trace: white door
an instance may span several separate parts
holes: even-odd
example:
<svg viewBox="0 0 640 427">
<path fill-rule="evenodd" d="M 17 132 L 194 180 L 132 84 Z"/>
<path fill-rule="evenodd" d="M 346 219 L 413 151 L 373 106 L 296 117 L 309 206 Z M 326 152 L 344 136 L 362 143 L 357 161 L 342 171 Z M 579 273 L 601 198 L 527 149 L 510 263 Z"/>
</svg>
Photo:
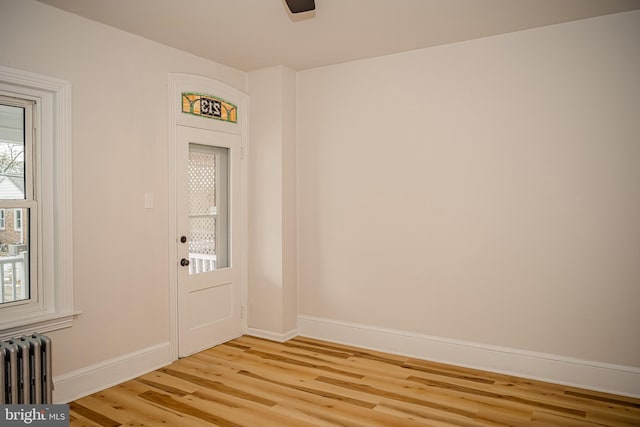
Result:
<svg viewBox="0 0 640 427">
<path fill-rule="evenodd" d="M 241 211 L 240 200 L 240 165 L 241 135 L 177 125 L 177 198 L 177 214 L 178 312 L 179 356 L 183 357 L 242 335 L 241 300 L 240 237 Z"/>
</svg>

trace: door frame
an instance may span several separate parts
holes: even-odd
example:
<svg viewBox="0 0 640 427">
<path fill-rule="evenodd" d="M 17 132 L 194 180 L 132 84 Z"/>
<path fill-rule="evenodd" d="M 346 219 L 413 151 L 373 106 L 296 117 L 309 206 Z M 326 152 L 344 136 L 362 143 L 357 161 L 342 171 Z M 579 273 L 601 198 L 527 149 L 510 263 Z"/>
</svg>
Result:
<svg viewBox="0 0 640 427">
<path fill-rule="evenodd" d="M 241 258 L 239 267 L 240 271 L 241 311 L 242 332 L 247 333 L 247 308 L 248 295 L 247 291 L 248 267 L 247 259 L 248 251 L 248 230 L 247 207 L 248 196 L 247 183 L 247 157 L 248 125 L 247 120 L 248 98 L 245 93 L 223 82 L 202 76 L 180 73 L 169 73 L 168 107 L 169 111 L 168 144 L 168 192 L 167 199 L 168 213 L 169 267 L 168 271 L 170 327 L 170 355 L 172 360 L 179 359 L 178 288 L 178 260 L 177 256 L 178 244 L 176 201 L 177 201 L 177 172 L 176 151 L 178 147 L 177 125 L 241 135 L 240 186 L 240 226 Z M 238 109 L 237 123 L 231 123 L 181 113 L 181 92 L 194 92 L 210 94 L 224 99 L 236 105 Z"/>
</svg>

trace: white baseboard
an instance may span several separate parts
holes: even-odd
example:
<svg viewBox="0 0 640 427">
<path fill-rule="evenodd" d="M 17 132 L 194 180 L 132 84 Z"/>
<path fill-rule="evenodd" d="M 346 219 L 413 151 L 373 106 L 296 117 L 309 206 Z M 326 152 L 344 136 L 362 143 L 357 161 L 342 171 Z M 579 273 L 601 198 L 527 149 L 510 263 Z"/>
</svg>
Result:
<svg viewBox="0 0 640 427">
<path fill-rule="evenodd" d="M 170 342 L 166 342 L 132 353 L 58 376 L 53 378 L 54 386 L 53 399 L 55 403 L 66 403 L 131 379 L 167 365 L 172 362 Z"/>
<path fill-rule="evenodd" d="M 293 338 L 298 335 L 298 329 L 294 329 L 288 332 L 284 333 L 277 333 L 269 331 L 253 328 L 247 328 L 246 333 L 248 335 L 266 339 L 278 342 L 284 342 L 288 340 Z"/>
<path fill-rule="evenodd" d="M 543 353 L 538 353 L 432 336 L 308 316 L 298 316 L 298 329 L 300 335 L 356 346 L 433 361 L 561 384 L 633 397 L 640 398 L 640 368 L 594 362 Z"/>
</svg>

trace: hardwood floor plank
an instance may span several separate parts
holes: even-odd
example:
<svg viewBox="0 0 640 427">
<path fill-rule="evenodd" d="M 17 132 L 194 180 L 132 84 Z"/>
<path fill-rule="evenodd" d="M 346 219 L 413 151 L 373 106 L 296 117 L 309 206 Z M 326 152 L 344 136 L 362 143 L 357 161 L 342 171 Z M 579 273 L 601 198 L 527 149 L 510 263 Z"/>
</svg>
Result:
<svg viewBox="0 0 640 427">
<path fill-rule="evenodd" d="M 279 405 L 272 408 L 280 414 L 284 415 L 294 420 L 300 420 L 308 423 L 311 425 L 321 427 L 337 427 L 346 426 L 343 421 L 335 419 L 332 415 L 326 415 L 321 412 L 315 411 L 310 411 L 305 408 L 301 408 L 293 405 L 285 404 Z M 358 425 L 354 423 L 354 427 Z"/>
<path fill-rule="evenodd" d="M 368 401 L 360 400 L 339 394 L 328 392 L 318 388 L 306 387 L 301 385 L 284 382 L 266 378 L 252 373 L 248 371 L 240 371 L 239 374 L 255 379 L 267 382 L 284 387 L 303 392 L 345 403 L 367 408 L 372 410 L 377 404 Z"/>
<path fill-rule="evenodd" d="M 268 409 L 274 413 L 285 418 L 275 425 L 285 426 L 302 424 L 307 425 L 350 425 L 345 423 L 341 416 L 328 413 L 333 411 L 331 408 L 337 404 L 330 399 L 314 394 L 308 394 L 295 387 L 289 388 L 287 384 L 280 385 L 270 381 L 261 382 L 260 384 L 256 383 L 256 379 L 246 375 L 243 371 L 240 375 L 226 378 L 227 381 L 237 386 L 239 382 L 245 381 L 245 385 L 252 388 L 254 392 L 258 389 L 263 390 L 267 388 L 271 394 L 279 396 L 280 403 Z M 264 425 L 246 422 L 242 425 Z M 292 414 L 296 417 L 291 419 Z"/>
<path fill-rule="evenodd" d="M 251 393 L 225 385 L 224 383 L 218 381 L 214 381 L 195 375 L 188 374 L 180 371 L 168 368 L 161 368 L 159 371 L 171 376 L 191 382 L 202 387 L 222 392 L 226 394 L 241 398 L 267 406 L 274 406 L 277 402 L 267 399 L 261 397 Z"/>
<path fill-rule="evenodd" d="M 190 394 L 190 393 L 169 385 L 149 380 L 142 378 L 138 378 L 137 381 L 148 386 L 167 393 L 177 396 L 184 396 Z"/>
<path fill-rule="evenodd" d="M 363 384 L 335 379 L 330 377 L 321 376 L 316 379 L 317 381 L 335 385 L 368 394 L 388 399 L 430 408 L 465 416 L 469 418 L 475 417 L 475 412 L 438 404 L 419 398 L 409 395 L 392 392 L 387 391 Z"/>
<path fill-rule="evenodd" d="M 377 414 L 369 409 L 340 402 L 328 401 L 326 399 L 318 398 L 305 404 L 294 401 L 286 400 L 279 405 L 282 409 L 292 411 L 299 411 L 312 418 L 317 422 L 327 423 L 331 425 L 346 426 L 377 426 L 384 427 L 388 426 L 401 427 L 415 427 L 423 425 L 415 421 L 405 418 L 387 414 Z"/>
<path fill-rule="evenodd" d="M 475 427 L 492 424 L 479 423 L 466 416 L 453 413 L 444 412 L 437 408 L 431 408 L 413 405 L 403 405 L 396 402 L 389 401 L 383 402 L 374 409 L 377 412 L 390 414 L 407 418 L 425 425 L 441 427 Z"/>
<path fill-rule="evenodd" d="M 453 366 L 303 337 L 297 337 L 282 344 L 254 337 L 244 336 L 172 363 L 165 367 L 70 403 L 70 425 L 95 427 L 116 426 L 140 427 L 149 426 L 203 427 L 212 425 L 261 427 L 308 426 L 453 427 L 526 426 L 640 426 L 640 400 L 500 374 Z"/>
<path fill-rule="evenodd" d="M 331 395 L 331 386 L 311 388 L 305 388 L 306 384 L 314 379 L 303 378 L 289 372 L 283 375 L 282 372 L 271 367 L 257 366 L 245 366 L 249 369 L 233 371 L 236 375 L 225 375 L 225 382 L 240 387 L 245 387 L 252 390 L 252 392 L 271 397 L 276 396 L 283 398 L 300 398 L 300 393 L 311 394 L 337 399 L 345 399 L 337 394 Z M 368 406 L 374 406 L 375 403 L 367 402 L 357 403 Z"/>
<path fill-rule="evenodd" d="M 111 419 L 123 425 L 125 425 L 136 417 L 135 411 L 135 407 L 132 403 L 131 399 L 135 399 L 136 394 L 128 394 L 122 392 L 127 382 L 113 387 L 75 401 L 79 404 Z"/>
<path fill-rule="evenodd" d="M 151 402 L 179 413 L 203 420 L 210 423 L 224 427 L 231 427 L 239 425 L 212 413 L 200 410 L 190 405 L 178 401 L 170 395 L 157 392 L 150 390 L 140 395 L 140 397 Z"/>
<path fill-rule="evenodd" d="M 210 426 L 210 424 L 198 419 L 188 419 L 185 415 L 173 412 L 167 408 L 161 406 L 140 397 L 141 394 L 149 390 L 159 392 L 159 390 L 148 386 L 134 379 L 121 384 L 115 387 L 102 391 L 97 394 L 119 412 L 114 417 L 124 425 L 130 426 L 139 424 L 147 426 L 187 425 L 197 427 Z"/>
<path fill-rule="evenodd" d="M 203 355 L 203 359 L 217 358 L 219 363 L 232 367 L 237 370 L 241 370 L 245 367 L 249 368 L 253 371 L 258 372 L 277 372 L 284 376 L 292 376 L 300 378 L 314 379 L 318 374 L 311 369 L 306 369 L 302 367 L 261 358 L 260 357 L 249 353 L 245 353 L 241 356 L 231 355 L 215 348 L 206 351 L 207 354 Z M 197 361 L 202 362 L 202 360 Z"/>
<path fill-rule="evenodd" d="M 363 376 L 372 377 L 376 377 L 404 379 L 412 373 L 397 365 L 391 365 L 372 359 L 354 356 L 349 359 L 341 362 L 342 366 L 348 366 L 349 370 L 356 372 Z"/>
<path fill-rule="evenodd" d="M 408 395 L 425 400 L 431 403 L 444 407 L 476 413 L 475 419 L 482 418 L 484 423 L 493 423 L 502 416 L 508 417 L 510 419 L 522 421 L 528 421 L 531 416 L 531 409 L 525 407 L 513 405 L 508 402 L 499 402 L 499 406 L 493 399 L 475 397 L 453 392 L 446 389 L 431 388 L 423 386 L 418 383 L 412 383 L 404 379 L 377 377 L 366 377 L 360 383 L 390 392 Z"/>
<path fill-rule="evenodd" d="M 322 364 L 316 364 L 307 362 L 294 358 L 278 354 L 274 354 L 256 350 L 250 349 L 246 353 L 259 356 L 260 358 L 267 359 L 312 369 L 315 371 L 317 370 L 354 378 L 362 378 L 362 375 L 340 369 L 332 368 Z"/>
<path fill-rule="evenodd" d="M 100 427 L 98 423 L 92 422 L 92 421 L 77 415 L 78 414 L 71 414 L 70 412 L 70 426 L 77 427 Z"/>
<path fill-rule="evenodd" d="M 415 364 L 409 363 L 405 363 L 401 368 L 411 371 L 421 373 L 426 373 L 442 377 L 460 379 L 467 381 L 476 382 L 486 384 L 495 384 L 495 381 L 491 379 L 479 377 L 474 375 L 464 374 L 455 373 L 455 372 L 437 369 L 419 366 Z"/>
<path fill-rule="evenodd" d="M 424 379 L 419 377 L 412 376 L 407 379 L 410 381 L 415 381 L 431 387 L 436 387 L 463 393 L 511 402 L 517 403 L 558 412 L 569 414 L 584 418 L 586 415 L 585 411 L 566 407 L 523 398 L 511 395 L 485 391 L 477 388 L 466 387 L 443 382 Z"/>
<path fill-rule="evenodd" d="M 536 426 L 552 426 L 575 427 L 600 427 L 607 426 L 607 424 L 594 423 L 584 420 L 577 420 L 565 416 L 543 412 L 534 412 L 531 425 Z"/>
<path fill-rule="evenodd" d="M 309 355 L 315 358 L 315 361 L 305 360 L 304 354 L 298 356 L 288 355 L 283 352 L 282 344 L 278 343 L 274 347 L 274 343 L 263 339 L 248 337 L 244 337 L 245 340 L 253 343 L 252 347 L 245 351 L 245 355 L 254 355 L 258 357 L 261 362 L 266 360 L 276 362 L 278 366 L 296 370 L 300 368 L 300 372 L 311 372 L 311 374 L 316 375 L 318 370 L 347 377 L 359 377 L 359 375 L 351 371 L 340 369 L 334 366 L 332 361 L 321 358 L 310 353 Z M 323 363 L 317 363 L 320 359 Z M 306 370 L 301 368 L 310 368 Z"/>
<path fill-rule="evenodd" d="M 372 350 L 366 350 L 348 345 L 330 343 L 306 337 L 297 337 L 283 344 L 288 345 L 295 345 L 298 343 L 302 343 L 311 346 L 312 348 L 325 349 L 329 351 L 333 351 L 346 353 L 350 353 L 350 357 L 354 357 L 369 358 L 373 360 L 378 360 L 389 364 L 390 365 L 399 365 L 405 363 L 408 359 L 407 357 L 390 354 Z"/>
<path fill-rule="evenodd" d="M 305 422 L 293 420 L 284 415 L 273 410 L 274 407 L 268 407 L 233 396 L 225 396 L 220 392 L 208 390 L 206 391 L 199 391 L 180 399 L 178 399 L 200 410 L 211 413 L 215 413 L 223 418 L 239 425 L 253 426 L 278 427 L 285 425 L 289 425 L 310 426 Z"/>
<path fill-rule="evenodd" d="M 319 346 L 305 345 L 304 342 L 300 343 L 299 340 L 294 339 L 282 344 L 287 347 L 299 350 L 304 350 L 309 352 L 313 354 L 320 354 L 331 357 L 341 359 L 346 359 L 354 355 L 351 353 L 342 351 L 342 352 L 332 349 L 333 347 L 328 348 Z"/>
<path fill-rule="evenodd" d="M 640 418 L 636 415 L 630 415 L 618 414 L 611 412 L 593 411 L 589 411 L 586 416 L 586 420 L 592 423 L 605 425 L 608 426 L 640 426 Z"/>
<path fill-rule="evenodd" d="M 90 420 L 96 424 L 103 427 L 118 427 L 122 424 L 104 415 L 82 405 L 76 402 L 72 402 L 70 405 L 70 412 L 80 415 L 85 418 Z"/>
<path fill-rule="evenodd" d="M 622 406 L 626 406 L 631 408 L 640 409 L 640 403 L 621 397 L 614 398 L 610 396 L 601 395 L 597 393 L 593 392 L 579 392 L 571 390 L 566 390 L 564 395 L 578 397 L 595 401 Z"/>
</svg>

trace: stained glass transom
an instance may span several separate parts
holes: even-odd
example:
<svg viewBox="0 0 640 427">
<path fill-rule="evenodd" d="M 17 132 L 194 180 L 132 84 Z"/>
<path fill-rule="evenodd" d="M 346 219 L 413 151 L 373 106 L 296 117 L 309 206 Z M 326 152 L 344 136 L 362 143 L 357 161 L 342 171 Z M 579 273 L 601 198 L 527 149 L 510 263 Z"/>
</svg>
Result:
<svg viewBox="0 0 640 427">
<path fill-rule="evenodd" d="M 181 108 L 183 113 L 195 115 L 200 117 L 211 118 L 228 122 L 237 123 L 238 115 L 238 109 L 236 105 L 217 97 L 198 93 L 188 92 L 182 93 L 182 104 Z"/>
</svg>

